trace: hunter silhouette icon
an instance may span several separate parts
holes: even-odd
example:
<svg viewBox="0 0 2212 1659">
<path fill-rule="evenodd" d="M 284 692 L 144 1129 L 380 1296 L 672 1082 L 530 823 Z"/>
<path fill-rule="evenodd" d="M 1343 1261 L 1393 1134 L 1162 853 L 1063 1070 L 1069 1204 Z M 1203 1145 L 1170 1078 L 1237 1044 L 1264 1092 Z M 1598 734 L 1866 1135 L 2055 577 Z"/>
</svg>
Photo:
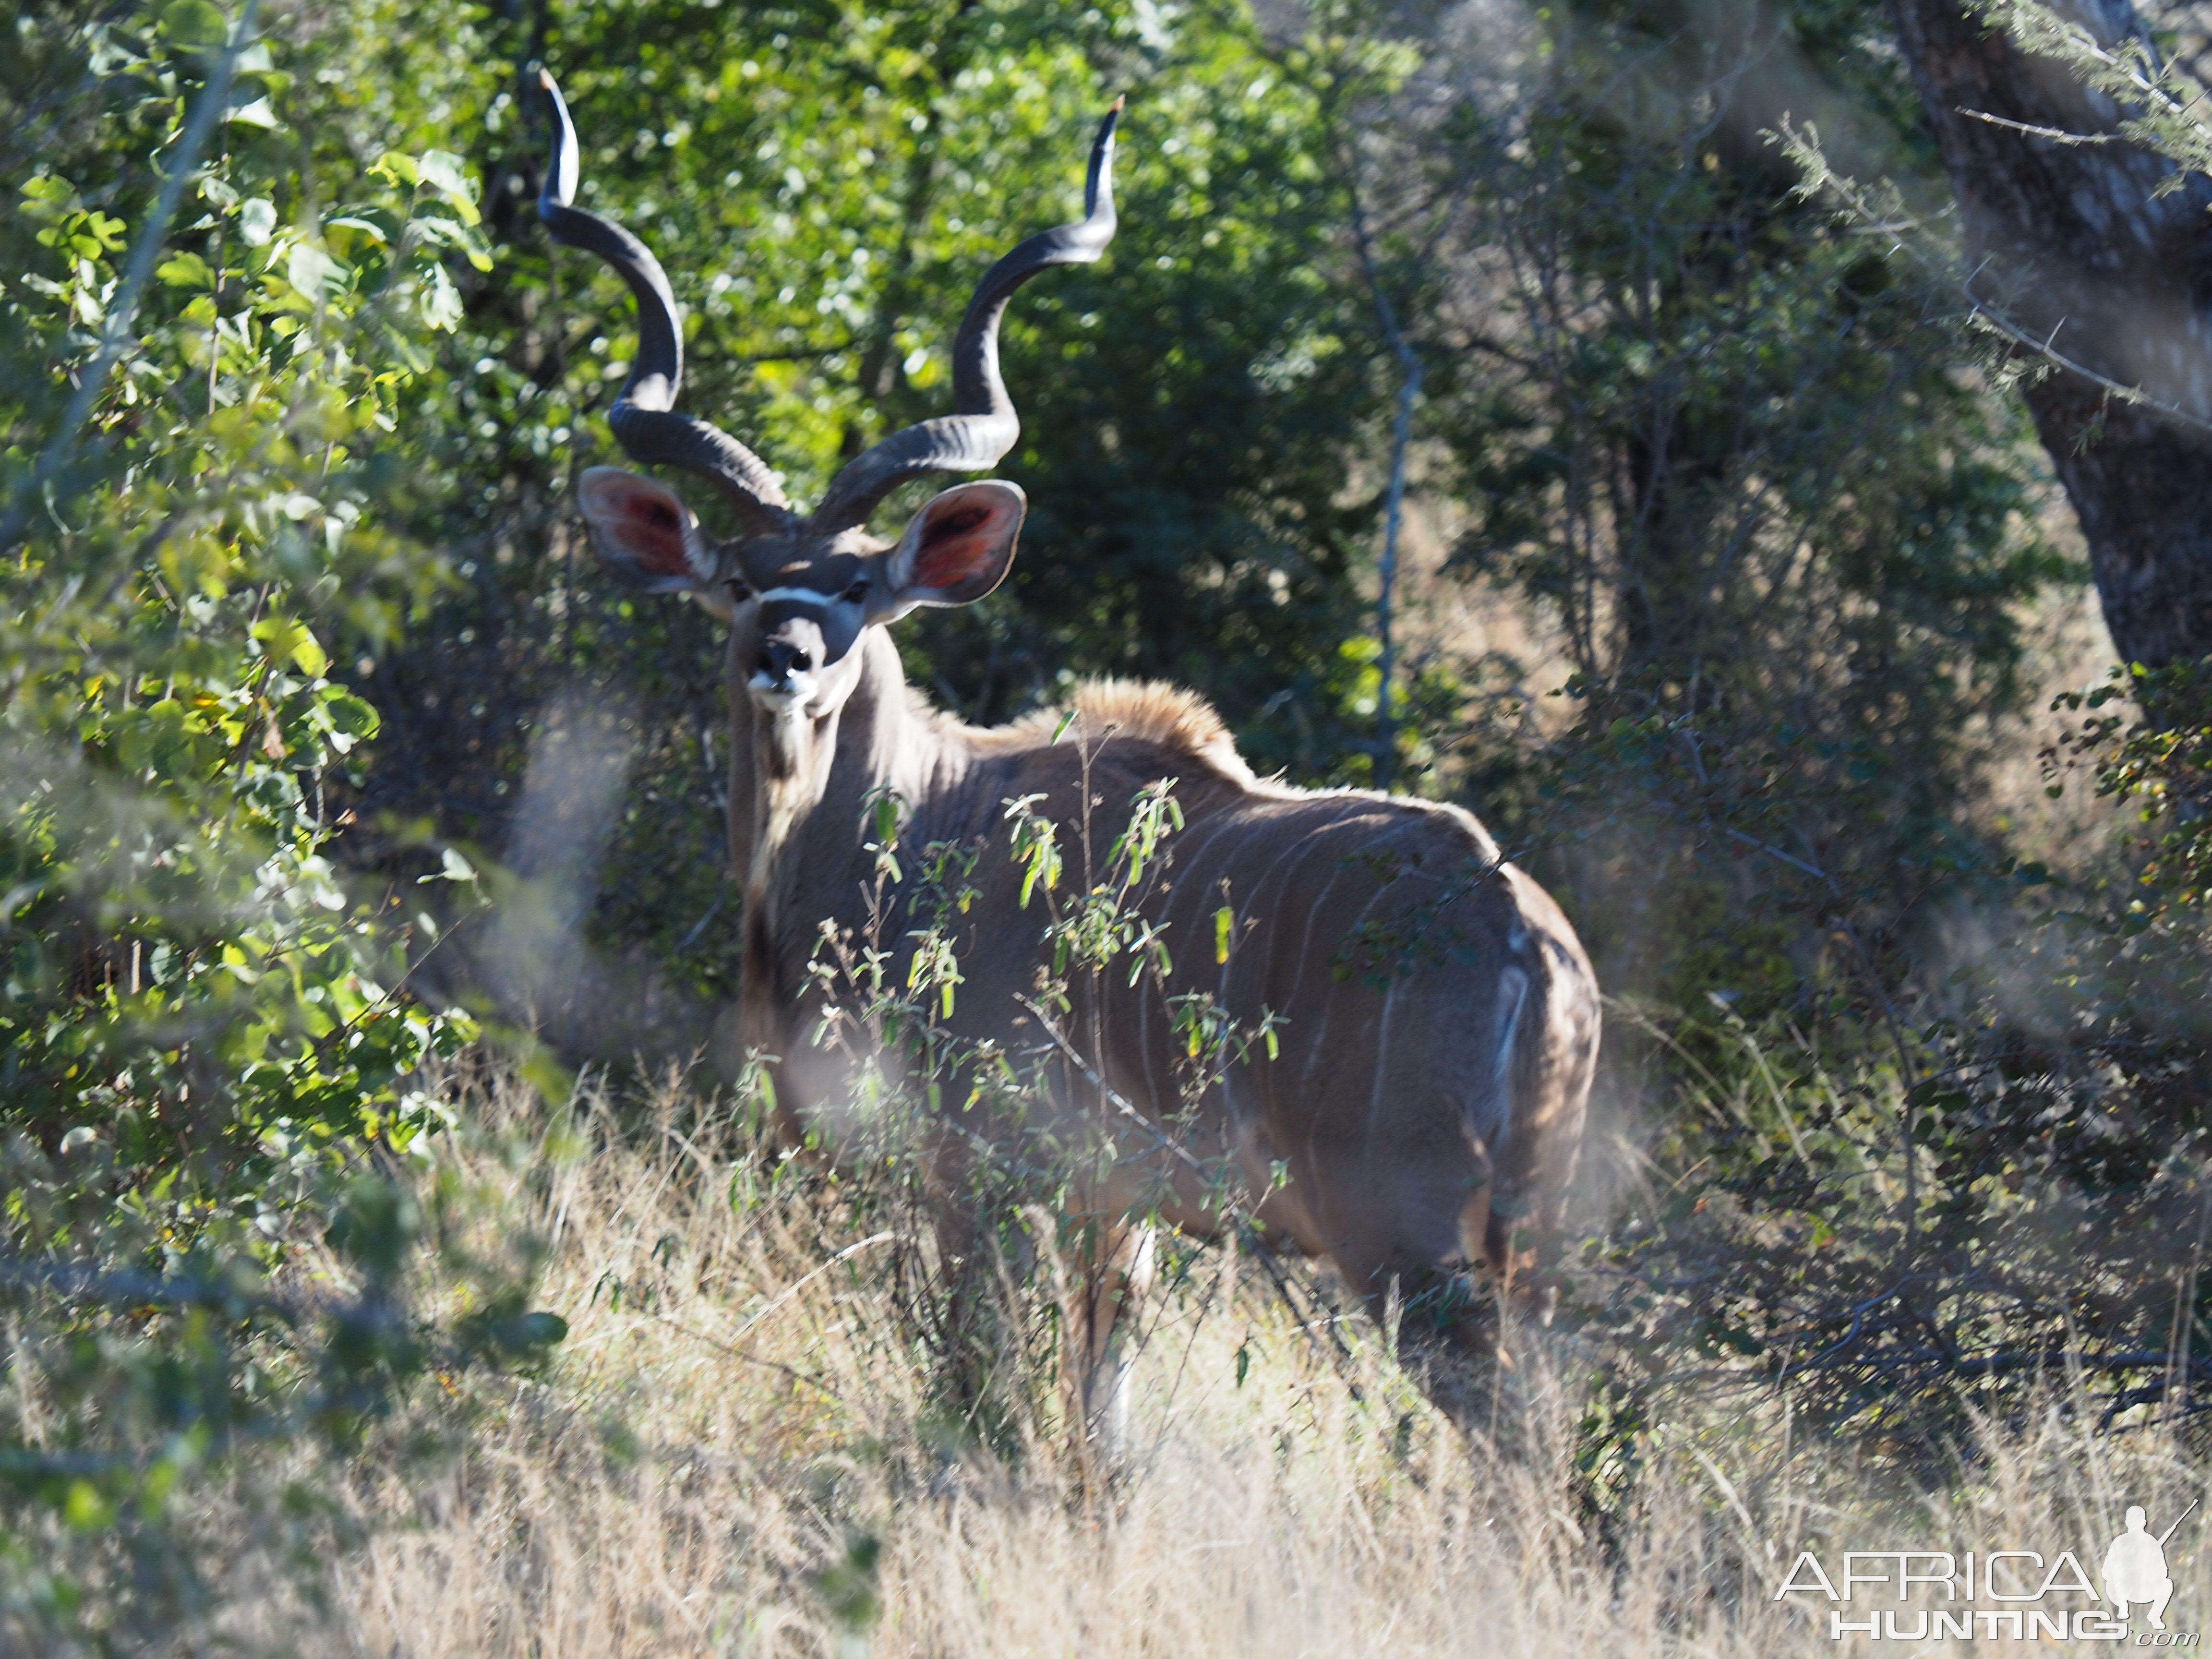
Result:
<svg viewBox="0 0 2212 1659">
<path fill-rule="evenodd" d="M 2156 1538 L 2148 1534 L 2146 1511 L 2139 1505 L 2130 1505 L 2125 1512 L 2126 1530 L 2112 1540 L 2103 1559 L 2102 1571 L 2107 1595 L 2114 1605 L 2114 1618 L 2128 1620 L 2130 1603 L 2148 1604 L 2152 1629 L 2164 1631 L 2163 1614 L 2173 1590 L 2162 1547 L 2197 1504 L 2193 1501 L 2172 1526 Z"/>
</svg>

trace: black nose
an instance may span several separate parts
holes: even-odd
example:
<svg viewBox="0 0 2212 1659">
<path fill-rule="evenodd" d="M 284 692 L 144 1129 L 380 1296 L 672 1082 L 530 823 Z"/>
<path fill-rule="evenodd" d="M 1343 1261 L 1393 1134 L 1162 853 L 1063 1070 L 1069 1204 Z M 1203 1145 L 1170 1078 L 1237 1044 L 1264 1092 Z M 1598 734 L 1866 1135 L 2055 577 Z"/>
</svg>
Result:
<svg viewBox="0 0 2212 1659">
<path fill-rule="evenodd" d="M 757 669 L 778 684 L 786 681 L 793 672 L 807 672 L 812 668 L 812 658 L 805 648 L 787 638 L 771 637 L 762 643 L 757 665 Z"/>
</svg>

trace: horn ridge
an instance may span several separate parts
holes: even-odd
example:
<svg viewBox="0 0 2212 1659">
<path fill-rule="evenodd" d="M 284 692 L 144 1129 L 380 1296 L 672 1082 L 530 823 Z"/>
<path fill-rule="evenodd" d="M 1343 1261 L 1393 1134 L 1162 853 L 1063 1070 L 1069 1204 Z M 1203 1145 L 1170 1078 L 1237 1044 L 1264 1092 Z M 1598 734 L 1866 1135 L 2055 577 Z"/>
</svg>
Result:
<svg viewBox="0 0 2212 1659">
<path fill-rule="evenodd" d="M 921 422 L 886 437 L 842 468 L 812 517 L 811 527 L 817 533 L 832 533 L 865 522 L 879 502 L 901 483 L 931 471 L 981 471 L 995 465 L 1019 440 L 1020 422 L 998 365 L 998 329 L 1014 292 L 1030 277 L 1050 266 L 1092 263 L 1101 258 L 1118 227 L 1111 186 L 1115 128 L 1126 100 L 1117 98 L 1101 122 L 1089 156 L 1084 219 L 1030 236 L 993 264 L 976 285 L 951 349 L 955 414 Z"/>
<path fill-rule="evenodd" d="M 673 410 L 682 380 L 682 335 L 673 293 L 659 260 L 634 234 L 607 218 L 571 205 L 580 176 L 580 146 L 570 113 L 553 76 L 541 66 L 536 72 L 550 113 L 554 143 L 538 207 L 541 219 L 555 240 L 595 254 L 624 279 L 638 306 L 639 343 L 635 360 L 608 418 L 615 436 L 635 461 L 683 467 L 712 482 L 750 534 L 774 533 L 793 522 L 787 499 L 769 468 L 757 454 L 708 422 Z"/>
</svg>

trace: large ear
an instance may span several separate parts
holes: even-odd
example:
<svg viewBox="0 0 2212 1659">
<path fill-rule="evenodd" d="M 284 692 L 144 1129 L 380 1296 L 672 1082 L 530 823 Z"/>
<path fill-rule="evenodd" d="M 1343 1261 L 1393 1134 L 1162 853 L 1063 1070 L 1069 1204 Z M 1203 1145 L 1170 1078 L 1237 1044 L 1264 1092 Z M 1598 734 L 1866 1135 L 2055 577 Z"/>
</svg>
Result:
<svg viewBox="0 0 2212 1659">
<path fill-rule="evenodd" d="M 963 484 L 942 492 L 922 507 L 890 556 L 887 573 L 893 601 L 902 605 L 958 605 L 976 602 L 997 587 L 1010 567 L 1025 511 L 1025 498 L 1019 488 L 1000 480 Z"/>
<path fill-rule="evenodd" d="M 642 592 L 699 591 L 710 586 L 714 572 L 714 555 L 702 540 L 695 517 L 674 492 L 657 482 L 611 466 L 586 468 L 580 479 L 580 504 L 595 549 L 610 574 L 623 586 Z"/>
</svg>

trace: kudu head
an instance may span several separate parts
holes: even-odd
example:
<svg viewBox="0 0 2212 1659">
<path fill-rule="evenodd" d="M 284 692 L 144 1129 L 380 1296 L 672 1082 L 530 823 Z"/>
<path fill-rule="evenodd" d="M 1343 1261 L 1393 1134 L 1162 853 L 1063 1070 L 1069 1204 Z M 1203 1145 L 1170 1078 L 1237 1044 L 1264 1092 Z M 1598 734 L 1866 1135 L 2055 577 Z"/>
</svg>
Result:
<svg viewBox="0 0 2212 1659">
<path fill-rule="evenodd" d="M 729 622 L 731 680 L 775 724 L 834 714 L 859 681 L 864 630 L 894 621 L 915 606 L 972 604 L 994 589 L 1009 569 L 1026 505 L 1021 490 L 1003 481 L 969 483 L 944 491 L 924 506 L 894 543 L 871 535 L 866 522 L 876 507 L 901 483 L 927 473 L 986 471 L 1017 442 L 1020 426 L 998 367 L 998 326 L 1012 293 L 1039 270 L 1097 260 L 1115 231 L 1110 170 L 1119 100 L 1101 124 L 1091 155 L 1084 220 L 1030 237 L 994 264 L 975 289 L 953 344 L 954 413 L 896 432 L 845 465 L 811 515 L 793 510 L 770 469 L 752 452 L 705 420 L 675 410 L 683 373 L 680 327 L 671 288 L 654 255 L 620 225 L 571 204 L 578 180 L 579 144 L 567 106 L 550 74 L 539 71 L 554 129 L 553 150 L 538 208 L 554 239 L 598 254 L 625 278 L 641 309 L 637 358 L 609 417 L 615 435 L 635 461 L 684 468 L 714 486 L 738 528 L 727 540 L 710 538 L 678 494 L 656 480 L 608 466 L 584 471 L 580 503 L 600 559 L 621 584 L 641 592 L 690 592 Z"/>
</svg>

